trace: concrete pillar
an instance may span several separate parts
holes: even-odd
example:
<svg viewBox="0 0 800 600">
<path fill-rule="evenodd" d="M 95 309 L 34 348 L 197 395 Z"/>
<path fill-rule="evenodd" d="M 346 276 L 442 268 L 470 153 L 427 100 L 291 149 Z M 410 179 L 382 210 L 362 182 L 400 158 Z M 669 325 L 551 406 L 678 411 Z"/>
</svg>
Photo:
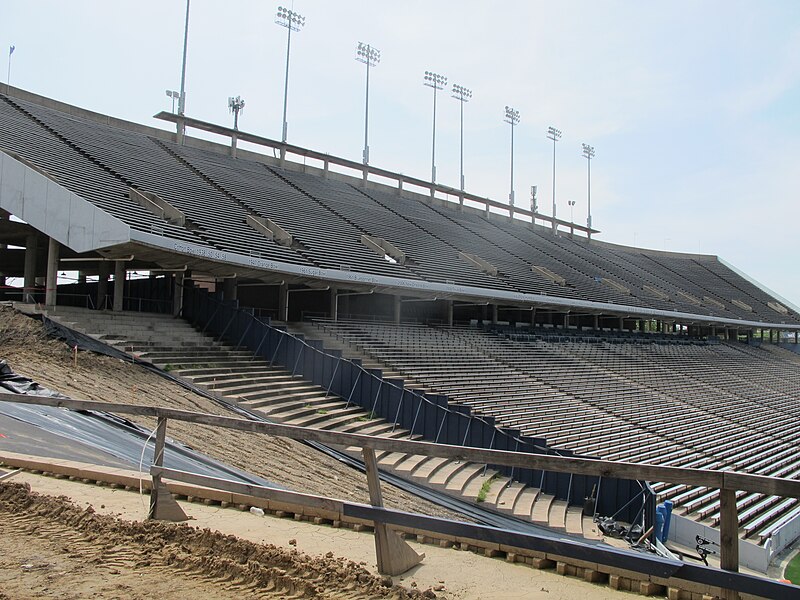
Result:
<svg viewBox="0 0 800 600">
<path fill-rule="evenodd" d="M 399 324 L 401 320 L 402 306 L 401 298 L 398 296 L 394 296 L 394 323 Z"/>
<path fill-rule="evenodd" d="M 109 263 L 103 260 L 99 265 L 96 307 L 100 311 L 106 309 L 105 302 L 108 291 Z"/>
<path fill-rule="evenodd" d="M 126 275 L 125 261 L 117 260 L 114 263 L 114 293 L 112 310 L 118 312 L 123 310 L 124 286 Z"/>
<path fill-rule="evenodd" d="M 24 261 L 24 277 L 23 302 L 34 302 L 32 295 L 35 291 L 36 263 L 38 247 L 38 239 L 36 235 L 32 234 L 26 237 L 26 251 Z"/>
<path fill-rule="evenodd" d="M 619 320 L 619 330 L 622 331 L 624 330 L 624 317 L 620 317 Z"/>
<path fill-rule="evenodd" d="M 595 314 L 593 318 L 593 327 L 595 331 L 599 330 L 599 315 Z"/>
<path fill-rule="evenodd" d="M 78 271 L 78 278 L 77 283 L 80 284 L 85 285 L 86 283 L 86 273 L 82 271 Z"/>
<path fill-rule="evenodd" d="M 566 312 L 564 315 L 563 321 L 563 325 L 564 329 L 568 329 L 569 325 L 570 312 Z"/>
<path fill-rule="evenodd" d="M 288 303 L 289 299 L 288 292 L 288 283 L 283 283 L 279 285 L 278 302 L 278 320 L 284 322 L 288 321 Z"/>
<path fill-rule="evenodd" d="M 237 277 L 228 277 L 223 280 L 223 301 L 235 301 L 237 298 Z"/>
<path fill-rule="evenodd" d="M 174 274 L 173 283 L 173 301 L 172 312 L 173 316 L 180 316 L 182 310 L 183 304 L 185 273 L 181 271 Z"/>
<path fill-rule="evenodd" d="M 497 324 L 499 319 L 498 317 L 499 315 L 499 307 L 496 303 L 490 306 L 492 306 L 492 324 Z"/>
<path fill-rule="evenodd" d="M 536 314 L 536 307 L 533 307 L 531 311 L 531 325 L 532 327 L 535 326 Z"/>
<path fill-rule="evenodd" d="M 447 326 L 453 326 L 454 308 L 454 304 L 452 300 L 447 300 L 446 303 L 447 317 L 446 315 Z"/>
<path fill-rule="evenodd" d="M 329 317 L 334 321 L 338 321 L 338 301 L 337 297 L 338 293 L 338 289 L 335 287 L 331 287 L 330 292 L 330 300 Z"/>
<path fill-rule="evenodd" d="M 46 307 L 51 308 L 56 306 L 57 300 L 57 283 L 60 246 L 59 242 L 52 238 L 49 238 L 48 250 L 46 282 L 45 301 Z"/>
<path fill-rule="evenodd" d="M 797 344 L 798 344 L 798 331 L 795 331 L 794 336 L 794 343 Z"/>
</svg>

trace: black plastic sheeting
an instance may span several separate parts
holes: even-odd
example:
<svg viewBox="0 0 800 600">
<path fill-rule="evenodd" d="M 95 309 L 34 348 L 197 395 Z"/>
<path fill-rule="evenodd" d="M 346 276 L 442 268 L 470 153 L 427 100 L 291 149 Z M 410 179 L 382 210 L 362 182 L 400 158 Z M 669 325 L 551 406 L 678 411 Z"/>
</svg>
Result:
<svg viewBox="0 0 800 600">
<path fill-rule="evenodd" d="M 0 402 L 0 426 L 6 429 L 0 441 L 0 446 L 11 451 L 50 456 L 54 458 L 92 457 L 102 464 L 138 469 L 141 461 L 145 477 L 149 479 L 149 466 L 153 461 L 154 443 L 151 432 L 128 420 L 105 412 L 95 411 L 74 411 L 51 407 Z M 283 488 L 262 478 L 219 462 L 173 440 L 167 440 L 164 458 L 166 467 L 262 486 Z M 15 374 L 4 359 L 0 363 L 0 388 L 19 394 L 66 398 L 61 394 L 48 389 L 25 377 Z M 140 460 L 144 447 L 144 459 Z"/>
</svg>

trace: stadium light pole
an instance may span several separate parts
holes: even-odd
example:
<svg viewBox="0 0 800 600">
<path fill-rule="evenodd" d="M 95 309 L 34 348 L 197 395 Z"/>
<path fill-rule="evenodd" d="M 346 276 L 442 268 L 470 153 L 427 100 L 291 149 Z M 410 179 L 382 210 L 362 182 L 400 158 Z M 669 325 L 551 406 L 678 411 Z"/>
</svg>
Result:
<svg viewBox="0 0 800 600">
<path fill-rule="evenodd" d="M 185 89 L 186 67 L 187 60 L 188 40 L 189 15 L 190 5 L 190 0 L 187 0 L 186 4 L 184 37 L 181 74 L 180 95 L 178 103 L 178 114 L 182 116 L 185 114 Z"/>
<path fill-rule="evenodd" d="M 11 79 L 10 81 L 11 66 L 12 56 L 15 50 L 15 46 L 11 45 L 9 48 L 8 60 L 7 81 L 7 86 L 11 86 L 10 85 Z"/>
<path fill-rule="evenodd" d="M 470 100 L 472 96 L 472 91 L 465 87 L 457 84 L 453 84 L 452 89 L 452 97 L 460 101 L 460 188 L 463 193 L 465 186 L 463 150 L 463 137 L 464 108 L 464 104 Z"/>
<path fill-rule="evenodd" d="M 238 119 L 239 115 L 243 110 L 245 105 L 245 101 L 239 96 L 234 97 L 228 97 L 228 106 L 229 110 L 234 116 L 234 130 L 238 130 Z"/>
<path fill-rule="evenodd" d="M 305 17 L 290 9 L 278 6 L 275 23 L 286 28 L 288 32 L 287 39 L 287 45 L 285 75 L 283 114 L 282 137 L 281 141 L 285 143 L 287 139 L 287 128 L 288 130 L 287 117 L 288 83 L 289 71 L 289 63 L 291 40 L 291 33 L 299 31 L 305 25 Z M 285 149 L 282 149 L 282 154 L 285 154 Z"/>
<path fill-rule="evenodd" d="M 561 139 L 562 131 L 551 126 L 547 130 L 547 138 L 553 140 L 553 179 L 552 202 L 552 217 L 553 219 L 552 224 L 553 232 L 556 233 L 557 229 L 556 217 L 557 213 L 556 206 L 556 142 Z"/>
<path fill-rule="evenodd" d="M 591 205 L 591 161 L 595 154 L 595 150 L 593 146 L 583 143 L 582 146 L 582 154 L 587 160 L 587 226 L 589 230 L 592 228 Z M 587 233 L 588 238 L 591 239 L 591 230 Z"/>
<path fill-rule="evenodd" d="M 515 197 L 514 190 L 514 129 L 520 120 L 520 112 L 508 106 L 505 106 L 505 115 L 504 122 L 511 124 L 511 144 L 510 177 L 510 192 L 509 197 L 510 207 L 510 215 L 513 219 Z"/>
<path fill-rule="evenodd" d="M 574 224 L 574 207 L 577 201 L 571 200 L 567 202 L 570 208 L 570 222 Z"/>
<path fill-rule="evenodd" d="M 437 91 L 443 89 L 447 84 L 447 77 L 430 71 L 425 71 L 424 80 L 424 85 L 433 88 L 433 106 L 432 151 L 432 175 L 431 182 L 436 183 L 435 151 L 436 129 L 436 109 Z M 431 188 L 431 195 L 433 195 L 433 188 Z"/>
<path fill-rule="evenodd" d="M 370 67 L 375 67 L 380 61 L 381 55 L 380 50 L 358 41 L 355 60 L 366 65 L 366 83 L 365 106 L 364 144 L 363 157 L 363 164 L 367 165 L 369 161 L 368 130 L 369 98 L 369 81 Z"/>
</svg>

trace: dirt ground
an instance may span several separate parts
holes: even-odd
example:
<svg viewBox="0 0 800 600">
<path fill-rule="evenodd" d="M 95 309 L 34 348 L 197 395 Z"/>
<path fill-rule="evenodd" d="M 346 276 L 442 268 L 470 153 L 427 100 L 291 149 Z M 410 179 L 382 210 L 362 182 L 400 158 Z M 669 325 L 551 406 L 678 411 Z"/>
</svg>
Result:
<svg viewBox="0 0 800 600">
<path fill-rule="evenodd" d="M 56 598 L 124 597 L 132 599 L 160 597 L 181 599 L 212 598 L 411 598 L 412 593 L 370 572 L 355 562 L 329 555 L 311 557 L 296 550 L 287 550 L 268 544 L 257 544 L 215 531 L 154 521 L 132 522 L 96 513 L 91 505 L 81 509 L 66 499 L 32 493 L 27 485 L 7 483 L 0 485 L 0 536 L 4 550 L 0 555 L 0 598 Z"/>
<path fill-rule="evenodd" d="M 169 407 L 220 415 L 237 416 L 214 402 L 184 389 L 134 364 L 88 352 L 79 352 L 77 368 L 73 363 L 72 353 L 64 343 L 47 337 L 40 322 L 15 312 L 12 308 L 0 305 L 0 359 L 6 359 L 15 372 L 75 399 Z M 298 491 L 366 503 L 370 500 L 364 475 L 309 447 L 293 440 L 171 421 L 168 430 L 169 436 L 218 460 Z M 436 516 L 455 517 L 452 513 L 384 483 L 382 487 L 385 504 L 389 507 Z M 151 429 L 155 426 L 155 419 L 143 417 L 136 422 Z"/>
<path fill-rule="evenodd" d="M 317 597 L 435 597 L 441 600 L 569 600 L 582 597 L 594 600 L 622 600 L 639 596 L 541 570 L 450 548 L 410 543 L 415 550 L 426 555 L 421 564 L 392 581 L 403 589 L 392 588 L 376 572 L 373 534 L 320 525 L 195 503 L 179 502 L 191 520 L 183 525 L 140 523 L 147 511 L 147 497 L 132 492 L 20 472 L 7 484 L 0 483 L 0 598 L 25 599 L 33 597 L 143 598 L 146 589 L 168 598 L 287 597 L 294 585 L 294 597 L 316 597 L 306 584 L 316 586 Z M 27 491 L 4 492 L 3 485 L 26 486 L 50 498 L 28 502 Z M 270 581 L 273 574 L 282 575 L 283 591 Z M 105 525 L 96 527 L 96 517 Z"/>
</svg>

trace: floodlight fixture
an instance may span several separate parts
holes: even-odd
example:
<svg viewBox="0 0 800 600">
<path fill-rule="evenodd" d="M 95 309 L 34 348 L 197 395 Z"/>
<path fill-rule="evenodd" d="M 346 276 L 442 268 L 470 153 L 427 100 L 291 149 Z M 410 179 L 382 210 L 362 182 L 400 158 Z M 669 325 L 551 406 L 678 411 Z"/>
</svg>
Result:
<svg viewBox="0 0 800 600">
<path fill-rule="evenodd" d="M 591 161 L 595 155 L 595 150 L 593 146 L 583 143 L 582 146 L 582 154 L 587 160 L 587 227 L 591 230 L 592 226 L 591 205 Z M 591 232 L 586 233 L 590 239 L 591 237 Z"/>
<path fill-rule="evenodd" d="M 509 201 L 511 208 L 510 214 L 513 218 L 513 210 L 515 198 L 514 187 L 514 128 L 520 121 L 520 112 L 506 104 L 504 122 L 511 124 L 511 147 L 510 188 Z"/>
<path fill-rule="evenodd" d="M 180 99 L 180 94 L 178 91 L 166 89 L 166 95 L 167 97 L 172 99 L 172 113 L 175 113 L 175 102 Z"/>
<path fill-rule="evenodd" d="M 234 116 L 234 130 L 238 130 L 238 118 L 241 111 L 242 113 L 246 102 L 239 96 L 234 97 L 228 97 L 228 106 L 229 110 Z"/>
<path fill-rule="evenodd" d="M 464 104 L 472 98 L 472 90 L 458 84 L 453 84 L 452 89 L 452 97 L 457 99 L 460 103 L 460 188 L 463 192 L 465 188 L 463 152 L 463 134 L 464 130 L 463 126 L 464 118 Z"/>
<path fill-rule="evenodd" d="M 432 183 L 436 183 L 435 151 L 436 143 L 436 103 L 438 90 L 444 89 L 447 84 L 447 77 L 430 71 L 425 71 L 423 84 L 433 89 L 433 115 L 432 138 L 432 174 L 431 179 Z M 433 196 L 433 187 L 430 192 Z"/>
<path fill-rule="evenodd" d="M 362 42 L 358 42 L 355 59 L 356 60 L 366 65 L 366 83 L 365 106 L 365 123 L 364 127 L 365 131 L 364 137 L 363 164 L 367 165 L 369 161 L 368 130 L 369 100 L 369 81 L 370 67 L 374 67 L 380 62 L 381 54 L 380 50 Z"/>
<path fill-rule="evenodd" d="M 288 84 L 289 70 L 289 62 L 291 42 L 291 35 L 293 31 L 298 32 L 305 24 L 305 17 L 294 11 L 281 6 L 279 6 L 276 15 L 275 23 L 287 29 L 287 44 L 284 93 L 282 136 L 281 140 L 284 144 L 287 139 L 287 131 L 288 129 L 287 116 Z M 282 155 L 286 149 L 282 149 Z"/>
<path fill-rule="evenodd" d="M 553 185 L 552 192 L 553 196 L 552 203 L 552 222 L 553 232 L 557 233 L 557 227 L 556 218 L 557 214 L 556 207 L 556 142 L 559 141 L 562 135 L 562 131 L 551 126 L 547 129 L 547 138 L 553 141 Z"/>
</svg>

